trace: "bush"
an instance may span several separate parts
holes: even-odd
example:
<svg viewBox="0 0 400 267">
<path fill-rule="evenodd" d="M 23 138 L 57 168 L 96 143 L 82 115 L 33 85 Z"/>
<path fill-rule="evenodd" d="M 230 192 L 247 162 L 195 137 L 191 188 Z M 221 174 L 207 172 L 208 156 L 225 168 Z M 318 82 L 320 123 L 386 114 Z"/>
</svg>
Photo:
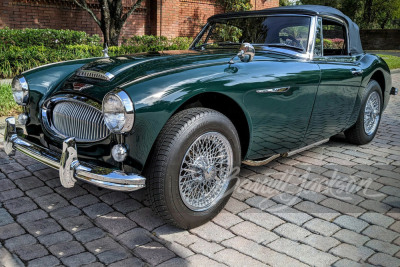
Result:
<svg viewBox="0 0 400 267">
<path fill-rule="evenodd" d="M 138 50 L 142 50 L 139 52 L 150 51 L 174 50 L 184 50 L 188 48 L 193 40 L 192 38 L 184 37 L 179 37 L 168 39 L 167 37 L 163 36 L 143 35 L 145 36 L 134 36 L 128 39 L 123 39 L 123 46 L 131 46 L 138 47 Z"/>
<path fill-rule="evenodd" d="M 25 48 L 32 46 L 42 46 L 54 48 L 62 46 L 77 44 L 92 45 L 100 45 L 101 39 L 99 35 L 90 35 L 85 32 L 79 31 L 65 30 L 43 29 L 12 29 L 6 28 L 4 29 L 0 29 L 0 44 L 4 44 L 5 47 L 13 46 L 17 46 Z"/>
<path fill-rule="evenodd" d="M 327 49 L 343 49 L 344 45 L 344 39 L 336 38 L 334 39 L 324 39 L 324 48 Z"/>
<path fill-rule="evenodd" d="M 6 28 L 0 30 L 0 78 L 10 78 L 22 72 L 45 64 L 63 61 L 70 60 L 94 57 L 101 57 L 103 48 L 100 43 L 100 37 L 97 35 L 89 35 L 84 32 L 65 30 L 39 29 L 33 29 L 15 30 Z M 123 45 L 119 47 L 109 47 L 109 56 L 127 55 L 141 52 L 171 50 L 187 50 L 193 38 L 182 37 L 172 38 L 153 36 L 134 36 L 123 41 Z"/>
</svg>

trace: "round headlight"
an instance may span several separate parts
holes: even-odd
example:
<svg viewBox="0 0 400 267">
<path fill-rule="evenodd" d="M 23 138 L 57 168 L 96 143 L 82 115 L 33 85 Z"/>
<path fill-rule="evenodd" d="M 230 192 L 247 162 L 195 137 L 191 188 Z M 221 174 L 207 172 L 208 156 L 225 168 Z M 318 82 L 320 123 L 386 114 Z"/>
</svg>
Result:
<svg viewBox="0 0 400 267">
<path fill-rule="evenodd" d="M 13 95 L 15 102 L 19 105 L 26 105 L 28 101 L 29 91 L 28 85 L 24 77 L 22 76 L 18 76 L 14 78 L 12 82 L 12 89 Z"/>
<path fill-rule="evenodd" d="M 132 129 L 134 121 L 134 107 L 132 102 L 128 95 L 122 90 L 118 89 L 109 93 L 104 97 L 103 104 L 103 108 L 104 120 L 106 125 L 111 132 L 116 133 L 124 133 L 128 132 Z"/>
</svg>

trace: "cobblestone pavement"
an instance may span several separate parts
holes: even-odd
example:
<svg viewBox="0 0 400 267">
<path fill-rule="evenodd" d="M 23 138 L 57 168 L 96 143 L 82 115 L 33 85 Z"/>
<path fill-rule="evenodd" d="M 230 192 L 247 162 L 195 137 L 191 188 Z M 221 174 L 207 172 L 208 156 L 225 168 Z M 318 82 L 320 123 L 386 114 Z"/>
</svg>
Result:
<svg viewBox="0 0 400 267">
<path fill-rule="evenodd" d="M 59 182 L 58 173 L 19 154 L 13 159 L 7 157 L 0 146 L 0 266 L 53 266 L 57 265 L 76 266 L 88 264 L 92 266 L 129 266 L 152 265 L 171 266 L 180 265 L 221 266 L 226 265 L 239 266 L 288 265 L 292 266 L 315 265 L 355 266 L 367 263 L 374 265 L 400 266 L 400 96 L 392 98 L 383 118 L 379 133 L 372 143 L 362 146 L 346 144 L 340 136 L 333 141 L 291 157 L 277 160 L 264 167 L 244 167 L 240 174 L 242 178 L 240 185 L 222 213 L 211 222 L 190 231 L 183 231 L 165 224 L 147 208 L 143 192 L 124 193 L 101 190 L 91 185 L 80 183 L 73 189 L 64 189 Z M 395 74 L 393 83 L 400 88 L 400 74 Z"/>
</svg>

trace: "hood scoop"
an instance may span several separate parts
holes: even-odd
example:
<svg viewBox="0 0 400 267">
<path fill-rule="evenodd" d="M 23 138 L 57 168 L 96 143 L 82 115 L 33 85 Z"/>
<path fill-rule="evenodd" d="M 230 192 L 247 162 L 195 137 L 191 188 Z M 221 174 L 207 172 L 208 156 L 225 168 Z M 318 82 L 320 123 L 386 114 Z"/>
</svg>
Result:
<svg viewBox="0 0 400 267">
<path fill-rule="evenodd" d="M 114 75 L 106 71 L 101 71 L 89 70 L 81 69 L 76 72 L 76 76 L 88 78 L 97 79 L 107 81 L 111 81 L 114 77 Z"/>
</svg>

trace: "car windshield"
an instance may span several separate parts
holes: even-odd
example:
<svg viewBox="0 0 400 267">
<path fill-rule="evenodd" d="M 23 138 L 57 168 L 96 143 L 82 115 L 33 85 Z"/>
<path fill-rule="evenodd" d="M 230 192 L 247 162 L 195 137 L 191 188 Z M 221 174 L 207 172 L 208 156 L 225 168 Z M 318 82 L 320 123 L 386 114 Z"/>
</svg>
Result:
<svg viewBox="0 0 400 267">
<path fill-rule="evenodd" d="M 221 19 L 210 22 L 205 30 L 200 33 L 192 47 L 195 49 L 223 48 L 227 46 L 244 43 L 245 42 L 250 43 L 255 46 L 276 47 L 293 50 L 306 53 L 310 29 L 311 18 L 307 16 L 259 16 L 257 17 L 248 17 Z"/>
</svg>

